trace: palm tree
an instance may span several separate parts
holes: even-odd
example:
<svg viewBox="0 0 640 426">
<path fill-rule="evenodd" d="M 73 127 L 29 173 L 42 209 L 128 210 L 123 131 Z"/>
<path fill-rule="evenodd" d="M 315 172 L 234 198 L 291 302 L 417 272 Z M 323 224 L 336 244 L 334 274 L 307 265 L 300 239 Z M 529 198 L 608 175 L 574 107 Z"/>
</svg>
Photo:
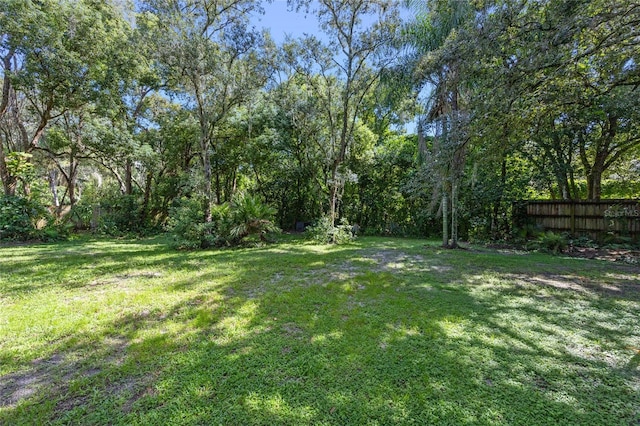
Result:
<svg viewBox="0 0 640 426">
<path fill-rule="evenodd" d="M 428 0 L 424 1 L 410 0 L 410 4 L 417 12 L 416 19 L 407 26 L 407 44 L 412 47 L 412 56 L 410 60 L 417 85 L 421 88 L 431 87 L 427 108 L 426 121 L 434 126 L 435 134 L 432 152 L 432 163 L 439 179 L 438 186 L 442 197 L 441 206 L 443 221 L 443 247 L 457 247 L 457 211 L 458 189 L 465 158 L 467 139 L 464 125 L 465 117 L 462 102 L 460 79 L 460 66 L 463 60 L 454 47 L 459 29 L 472 19 L 473 8 L 467 0 Z M 451 202 L 451 243 L 449 243 L 448 226 L 448 207 Z"/>
</svg>

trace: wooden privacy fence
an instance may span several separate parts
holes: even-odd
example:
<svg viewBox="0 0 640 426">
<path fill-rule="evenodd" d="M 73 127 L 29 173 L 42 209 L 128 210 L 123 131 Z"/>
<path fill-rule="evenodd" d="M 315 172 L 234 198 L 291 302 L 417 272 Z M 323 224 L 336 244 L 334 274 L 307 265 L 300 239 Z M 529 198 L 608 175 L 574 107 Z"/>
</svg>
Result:
<svg viewBox="0 0 640 426">
<path fill-rule="evenodd" d="M 582 201 L 553 200 L 547 201 L 536 201 L 526 201 L 526 216 L 529 222 L 540 228 L 556 232 L 567 232 L 576 236 L 584 235 L 597 240 L 602 240 L 610 236 L 627 237 L 636 241 L 640 241 L 640 200 L 616 200 Z"/>
</svg>

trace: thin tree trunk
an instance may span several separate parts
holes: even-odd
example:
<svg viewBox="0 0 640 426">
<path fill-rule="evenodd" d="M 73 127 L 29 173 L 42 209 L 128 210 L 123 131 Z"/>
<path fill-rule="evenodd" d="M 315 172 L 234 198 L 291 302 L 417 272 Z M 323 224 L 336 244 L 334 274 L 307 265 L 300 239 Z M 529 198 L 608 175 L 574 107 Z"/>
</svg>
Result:
<svg viewBox="0 0 640 426">
<path fill-rule="evenodd" d="M 580 198 L 579 191 L 575 182 L 575 178 L 573 169 L 570 169 L 569 174 L 569 181 L 571 197 L 572 200 L 576 200 Z"/>
<path fill-rule="evenodd" d="M 9 171 L 7 167 L 6 160 L 6 156 L 4 148 L 4 142 L 0 139 L 0 178 L 2 181 L 4 194 L 8 196 L 14 196 L 16 190 L 17 180 Z"/>
<path fill-rule="evenodd" d="M 442 194 L 442 204 L 441 208 L 442 212 L 443 232 L 443 247 L 447 248 L 449 243 L 448 226 L 448 198 L 446 188 L 443 187 Z"/>
<path fill-rule="evenodd" d="M 201 145 L 204 179 L 204 196 L 205 200 L 204 211 L 204 218 L 205 222 L 210 223 L 212 220 L 211 206 L 212 208 L 212 171 L 211 162 L 209 154 L 209 144 L 204 133 L 201 137 Z M 216 180 L 218 184 L 217 193 L 218 201 L 219 203 L 219 183 L 218 174 L 216 170 Z"/>
<path fill-rule="evenodd" d="M 69 201 L 72 208 L 76 202 L 76 185 L 77 169 L 78 165 L 74 155 L 73 149 L 72 148 L 69 158 L 68 184 Z"/>
<path fill-rule="evenodd" d="M 230 201 L 234 196 L 237 190 L 237 169 L 235 169 L 233 174 L 232 183 L 229 197 Z"/>
<path fill-rule="evenodd" d="M 495 239 L 499 237 L 500 231 L 500 226 L 499 219 L 503 195 L 504 195 L 504 189 L 506 184 L 507 170 L 507 158 L 505 154 L 501 166 L 501 176 L 500 180 L 501 184 L 498 196 L 493 206 L 492 212 L 491 227 L 491 237 Z"/>
<path fill-rule="evenodd" d="M 330 199 L 330 216 L 332 225 L 335 226 L 335 224 L 337 213 L 337 203 L 338 191 L 338 187 L 337 183 L 333 183 L 332 185 Z"/>
<path fill-rule="evenodd" d="M 198 107 L 198 111 L 200 126 L 200 147 L 203 167 L 204 187 L 204 219 L 206 223 L 212 222 L 212 169 L 209 149 L 211 145 L 213 135 L 210 121 L 206 117 L 203 98 L 201 92 L 201 79 L 199 74 L 196 73 L 190 76 L 194 87 Z M 218 172 L 216 167 L 216 179 L 218 176 Z M 219 192 L 217 200 L 219 204 Z"/>
<path fill-rule="evenodd" d="M 3 59 L 4 72 L 2 94 L 2 99 L 0 103 L 0 119 L 3 118 L 8 108 L 10 96 L 9 95 L 11 88 L 9 74 L 11 70 L 11 60 L 15 51 L 12 48 Z M 6 162 L 6 155 L 4 147 L 4 142 L 0 139 L 0 180 L 2 180 L 4 194 L 10 196 L 15 195 L 16 183 L 17 183 L 15 177 L 10 174 Z"/>
<path fill-rule="evenodd" d="M 450 248 L 458 248 L 457 210 L 457 196 L 458 198 L 457 189 L 457 183 L 454 178 L 454 181 L 452 182 L 451 195 L 451 243 Z"/>
<path fill-rule="evenodd" d="M 221 181 L 220 170 L 217 159 L 216 160 L 215 181 L 215 186 L 216 186 L 215 190 L 216 196 L 216 204 L 221 204 L 222 202 L 222 194 Z"/>
<path fill-rule="evenodd" d="M 125 195 L 132 195 L 133 193 L 133 188 L 132 181 L 133 179 L 132 174 L 132 170 L 133 166 L 131 158 L 127 158 L 125 166 Z"/>
<path fill-rule="evenodd" d="M 58 197 L 57 183 L 56 185 L 57 174 L 56 170 L 50 170 L 49 173 L 49 186 L 52 193 L 53 199 L 53 204 L 56 209 L 57 214 L 59 212 L 60 204 L 59 195 Z"/>
<path fill-rule="evenodd" d="M 330 213 L 331 225 L 335 226 L 336 217 L 337 213 L 337 203 L 339 187 L 337 170 L 338 166 L 338 162 L 336 160 L 332 169 L 332 179 L 330 193 Z"/>
<path fill-rule="evenodd" d="M 76 202 L 75 191 L 76 193 L 76 188 L 74 172 L 70 168 L 74 166 L 70 166 L 69 175 L 68 188 L 69 202 L 72 207 Z"/>
<path fill-rule="evenodd" d="M 151 191 L 153 173 L 148 170 L 145 181 L 144 195 L 142 207 L 140 213 L 140 222 L 143 226 L 147 221 L 149 203 Z"/>
<path fill-rule="evenodd" d="M 428 150 L 426 140 L 424 136 L 424 131 L 422 122 L 421 118 L 418 123 L 417 131 L 418 141 L 418 154 L 419 164 L 423 164 L 426 159 L 428 155 Z"/>
</svg>

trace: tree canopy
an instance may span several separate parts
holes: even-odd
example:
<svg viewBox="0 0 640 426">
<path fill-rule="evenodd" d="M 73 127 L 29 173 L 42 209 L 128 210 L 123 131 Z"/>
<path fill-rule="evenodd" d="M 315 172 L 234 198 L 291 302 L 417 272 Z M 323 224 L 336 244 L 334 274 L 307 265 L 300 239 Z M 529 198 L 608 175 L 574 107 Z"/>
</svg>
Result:
<svg viewBox="0 0 640 426">
<path fill-rule="evenodd" d="M 17 197 L 51 212 L 48 221 L 113 233 L 174 229 L 181 214 L 203 225 L 197 231 L 209 235 L 224 228 L 224 209 L 252 206 L 256 219 L 237 211 L 228 217 L 245 218 L 233 227 L 238 235 L 250 234 L 267 217 L 283 229 L 297 229 L 326 217 L 335 225 L 342 218 L 366 232 L 408 235 L 443 234 L 443 244 L 455 246 L 459 237 L 503 238 L 513 233 L 513 201 L 530 198 L 587 199 L 640 197 L 640 2 L 624 0 L 492 1 L 429 0 L 400 3 L 394 0 L 290 1 L 291 6 L 317 19 L 321 32 L 275 45 L 268 31 L 252 26 L 266 3 L 242 0 L 147 0 L 135 1 L 5 0 L 0 6 L 0 50 L 2 87 L 0 107 L 0 176 L 4 197 Z"/>
</svg>

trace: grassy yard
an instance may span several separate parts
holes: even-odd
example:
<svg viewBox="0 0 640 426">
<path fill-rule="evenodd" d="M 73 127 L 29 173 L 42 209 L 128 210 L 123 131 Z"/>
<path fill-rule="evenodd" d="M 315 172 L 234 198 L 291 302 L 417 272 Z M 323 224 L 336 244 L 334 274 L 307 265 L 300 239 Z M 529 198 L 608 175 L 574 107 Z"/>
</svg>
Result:
<svg viewBox="0 0 640 426">
<path fill-rule="evenodd" d="M 618 263 L 483 249 L 443 251 L 435 243 L 418 240 L 362 238 L 350 246 L 325 247 L 291 239 L 268 247 L 180 253 L 169 249 L 161 239 L 113 241 L 87 239 L 60 244 L 0 247 L 0 424 L 69 424 L 376 425 L 405 424 L 638 425 L 640 421 L 640 267 Z"/>
</svg>

